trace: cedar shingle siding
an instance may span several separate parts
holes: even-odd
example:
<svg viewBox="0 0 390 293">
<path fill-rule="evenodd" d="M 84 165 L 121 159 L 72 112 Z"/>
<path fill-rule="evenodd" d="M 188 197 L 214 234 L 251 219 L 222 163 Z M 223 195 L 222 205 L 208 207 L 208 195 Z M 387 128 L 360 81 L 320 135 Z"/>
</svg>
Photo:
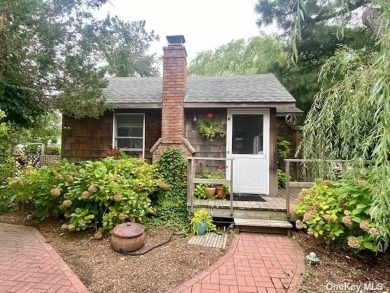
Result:
<svg viewBox="0 0 390 293">
<path fill-rule="evenodd" d="M 198 124 L 192 121 L 195 114 L 199 122 L 200 120 L 207 119 L 205 115 L 209 112 L 214 114 L 213 120 L 222 124 L 224 128 L 226 134 L 226 117 L 227 113 L 226 109 L 213 109 L 208 111 L 204 110 L 191 110 L 189 109 L 185 111 L 185 136 L 194 148 L 196 152 L 196 157 L 226 157 L 226 136 L 222 138 L 217 137 L 210 141 L 203 137 L 199 136 L 197 129 Z M 221 164 L 221 161 L 218 162 Z"/>
<path fill-rule="evenodd" d="M 112 113 L 106 113 L 104 116 L 97 119 L 92 118 L 76 119 L 75 118 L 63 115 L 62 147 L 62 157 L 74 162 L 86 160 L 95 160 L 106 156 L 106 151 L 112 144 L 113 117 Z"/>
<path fill-rule="evenodd" d="M 112 146 L 113 140 L 113 113 L 108 111 L 105 115 L 97 119 L 90 118 L 78 119 L 63 115 L 62 153 L 62 157 L 74 162 L 89 160 L 97 160 L 106 156 L 107 149 Z M 118 113 L 145 113 L 145 161 L 151 161 L 151 155 L 149 151 L 152 146 L 161 136 L 161 109 L 135 110 L 128 109 L 128 110 L 115 111 Z"/>
</svg>

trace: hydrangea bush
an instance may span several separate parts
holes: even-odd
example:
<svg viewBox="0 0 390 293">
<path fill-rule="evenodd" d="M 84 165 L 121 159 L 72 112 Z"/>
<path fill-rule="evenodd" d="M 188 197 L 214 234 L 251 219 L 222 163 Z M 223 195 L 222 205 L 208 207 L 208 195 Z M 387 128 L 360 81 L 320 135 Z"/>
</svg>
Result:
<svg viewBox="0 0 390 293">
<path fill-rule="evenodd" d="M 296 200 L 295 204 L 291 210 L 292 214 L 297 217 L 296 224 L 296 229 L 305 229 L 309 235 L 316 237 L 322 237 L 329 241 L 338 241 L 346 245 L 353 250 L 358 251 L 366 249 L 374 252 L 385 251 L 387 247 L 387 240 L 382 236 L 389 227 L 373 220 L 370 215 L 373 211 L 372 204 L 377 188 L 377 176 L 369 169 L 362 169 L 358 170 L 349 170 L 344 173 L 340 181 L 317 180 L 314 186 L 309 189 L 303 189 Z"/>
<path fill-rule="evenodd" d="M 166 184 L 157 173 L 155 166 L 145 163 L 138 159 L 130 158 L 116 160 L 110 157 L 94 162 L 88 161 L 77 165 L 64 160 L 57 163 L 53 167 L 37 169 L 28 168 L 21 174 L 20 178 L 10 181 L 8 186 L 4 190 L 10 198 L 14 198 L 25 203 L 31 203 L 34 208 L 34 213 L 40 220 L 50 217 L 64 217 L 66 223 L 62 226 L 62 230 L 78 231 L 93 227 L 102 234 L 107 234 L 117 224 L 127 221 L 137 221 L 142 222 L 147 214 L 154 212 L 150 199 L 151 195 L 161 190 Z"/>
</svg>

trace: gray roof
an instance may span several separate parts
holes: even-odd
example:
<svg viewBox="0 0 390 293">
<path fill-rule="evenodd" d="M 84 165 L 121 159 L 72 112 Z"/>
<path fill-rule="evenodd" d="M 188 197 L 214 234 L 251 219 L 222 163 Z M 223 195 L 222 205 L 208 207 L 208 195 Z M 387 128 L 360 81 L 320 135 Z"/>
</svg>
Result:
<svg viewBox="0 0 390 293">
<path fill-rule="evenodd" d="M 285 116 L 287 114 L 295 114 L 300 116 L 303 115 L 304 112 L 300 109 L 294 106 L 291 106 L 287 107 L 276 107 L 276 111 L 279 116 Z"/>
<path fill-rule="evenodd" d="M 162 77 L 115 77 L 113 78 L 109 78 L 109 84 L 106 90 L 107 97 L 107 101 L 112 104 L 131 103 L 157 103 L 161 102 L 162 94 Z"/>
<path fill-rule="evenodd" d="M 249 103 L 274 102 L 295 102 L 295 100 L 273 74 L 262 74 L 264 75 L 241 76 L 207 77 L 203 76 L 199 77 L 187 77 L 187 86 L 185 102 L 190 103 L 238 103 L 242 102 Z M 109 85 L 107 89 L 108 101 L 113 104 L 136 103 L 157 103 L 161 102 L 162 94 L 162 77 L 127 77 L 125 78 L 109 78 Z"/>
</svg>

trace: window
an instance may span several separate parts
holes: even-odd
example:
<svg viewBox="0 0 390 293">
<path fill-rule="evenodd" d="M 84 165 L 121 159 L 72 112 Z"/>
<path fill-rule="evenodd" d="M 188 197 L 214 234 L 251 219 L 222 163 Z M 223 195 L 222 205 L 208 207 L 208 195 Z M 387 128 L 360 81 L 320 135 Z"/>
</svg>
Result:
<svg viewBox="0 0 390 293">
<path fill-rule="evenodd" d="M 232 134 L 233 138 L 233 154 L 263 154 L 263 119 L 263 115 L 253 114 L 233 114 L 233 130 Z"/>
<path fill-rule="evenodd" d="M 128 155 L 136 157 L 144 157 L 144 128 L 145 130 L 144 123 L 145 119 L 144 114 L 114 114 L 114 135 L 113 144 L 121 150 L 127 153 Z"/>
</svg>

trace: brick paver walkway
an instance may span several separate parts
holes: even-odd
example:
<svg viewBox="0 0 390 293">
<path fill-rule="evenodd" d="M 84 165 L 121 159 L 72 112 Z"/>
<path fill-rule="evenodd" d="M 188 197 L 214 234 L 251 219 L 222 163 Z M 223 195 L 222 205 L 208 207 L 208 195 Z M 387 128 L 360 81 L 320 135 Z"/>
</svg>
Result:
<svg viewBox="0 0 390 293">
<path fill-rule="evenodd" d="M 298 292 L 298 288 L 302 280 L 302 276 L 305 267 L 303 251 L 297 242 L 285 236 L 275 235 L 268 235 L 252 233 L 240 233 L 236 237 L 231 246 L 228 253 L 206 270 L 173 290 L 172 293 L 184 292 L 187 293 L 248 292 Z"/>
<path fill-rule="evenodd" d="M 0 223 L 0 292 L 27 292 L 31 293 L 56 292 L 89 292 L 83 284 L 62 259 L 46 241 L 42 235 L 34 228 Z"/>
</svg>

